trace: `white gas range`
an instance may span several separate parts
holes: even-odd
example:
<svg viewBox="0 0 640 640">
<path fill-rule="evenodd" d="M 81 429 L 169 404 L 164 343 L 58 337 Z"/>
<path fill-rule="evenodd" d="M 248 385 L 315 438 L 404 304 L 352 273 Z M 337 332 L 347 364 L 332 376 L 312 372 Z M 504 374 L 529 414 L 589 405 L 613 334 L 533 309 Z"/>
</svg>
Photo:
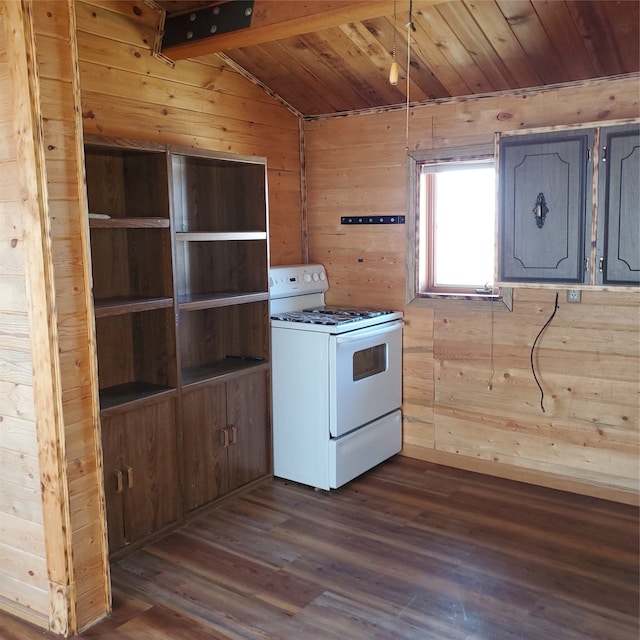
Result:
<svg viewBox="0 0 640 640">
<path fill-rule="evenodd" d="M 325 490 L 337 488 L 398 452 L 402 445 L 401 387 L 402 371 L 402 313 L 396 311 L 327 307 L 324 303 L 324 294 L 328 288 L 326 272 L 322 264 L 271 267 L 270 278 L 272 345 L 273 437 L 274 475 Z"/>
</svg>

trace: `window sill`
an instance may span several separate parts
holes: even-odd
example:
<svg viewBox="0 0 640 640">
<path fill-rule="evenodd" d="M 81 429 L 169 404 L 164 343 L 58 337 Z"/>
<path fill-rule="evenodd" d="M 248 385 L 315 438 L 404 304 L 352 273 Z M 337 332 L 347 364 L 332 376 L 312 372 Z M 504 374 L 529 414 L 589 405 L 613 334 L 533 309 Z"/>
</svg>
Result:
<svg viewBox="0 0 640 640">
<path fill-rule="evenodd" d="M 429 306 L 438 301 L 444 301 L 456 303 L 487 303 L 502 302 L 511 312 L 513 307 L 513 289 L 509 287 L 502 287 L 499 294 L 475 294 L 437 293 L 433 292 L 427 293 L 418 293 L 409 301 L 408 305 L 425 306 Z"/>
<path fill-rule="evenodd" d="M 431 292 L 429 293 L 420 293 L 416 295 L 416 298 L 427 299 L 438 299 L 461 300 L 486 301 L 502 301 L 502 294 L 470 294 L 452 293 L 439 293 Z"/>
</svg>

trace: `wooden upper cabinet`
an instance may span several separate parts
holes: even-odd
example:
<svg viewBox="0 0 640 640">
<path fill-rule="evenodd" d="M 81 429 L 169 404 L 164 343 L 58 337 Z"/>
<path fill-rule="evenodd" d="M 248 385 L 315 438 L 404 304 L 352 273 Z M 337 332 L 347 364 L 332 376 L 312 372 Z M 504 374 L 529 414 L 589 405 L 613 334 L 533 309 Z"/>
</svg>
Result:
<svg viewBox="0 0 640 640">
<path fill-rule="evenodd" d="M 599 284 L 612 285 L 640 285 L 640 124 L 606 128 L 601 130 L 600 141 L 599 193 L 598 266 L 597 276 Z"/>
<path fill-rule="evenodd" d="M 593 147 L 594 130 L 580 130 L 501 138 L 499 166 L 500 170 L 499 280 L 509 282 L 535 282 L 582 283 L 585 277 L 587 252 L 585 248 L 587 211 L 591 210 L 592 165 L 589 152 Z"/>
<path fill-rule="evenodd" d="M 499 147 L 499 205 L 498 281 L 505 282 L 564 284 L 568 285 L 637 286 L 640 280 L 640 123 L 594 129 L 579 129 L 500 137 Z"/>
</svg>

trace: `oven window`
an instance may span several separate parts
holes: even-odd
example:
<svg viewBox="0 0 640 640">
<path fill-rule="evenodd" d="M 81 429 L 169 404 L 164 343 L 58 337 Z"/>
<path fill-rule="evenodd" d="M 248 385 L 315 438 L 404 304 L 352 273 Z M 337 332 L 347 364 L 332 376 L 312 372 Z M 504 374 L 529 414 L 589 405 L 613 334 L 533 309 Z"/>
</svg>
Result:
<svg viewBox="0 0 640 640">
<path fill-rule="evenodd" d="M 385 371 L 387 366 L 387 344 L 381 344 L 355 352 L 353 356 L 353 381 L 358 381 Z"/>
</svg>

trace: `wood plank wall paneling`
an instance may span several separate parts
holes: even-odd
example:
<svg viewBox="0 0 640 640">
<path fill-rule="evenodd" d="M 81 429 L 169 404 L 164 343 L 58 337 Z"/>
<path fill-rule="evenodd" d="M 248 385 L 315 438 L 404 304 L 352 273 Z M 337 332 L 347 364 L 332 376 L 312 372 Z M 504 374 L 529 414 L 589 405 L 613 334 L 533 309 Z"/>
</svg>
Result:
<svg viewBox="0 0 640 640">
<path fill-rule="evenodd" d="M 554 291 L 516 289 L 512 314 L 500 303 L 435 302 L 405 306 L 406 226 L 341 226 L 340 217 L 347 214 L 398 215 L 406 213 L 406 149 L 425 149 L 493 142 L 494 132 L 631 118 L 640 116 L 637 75 L 534 91 L 411 107 L 408 142 L 405 138 L 406 111 L 393 111 L 305 121 L 307 206 L 310 260 L 325 263 L 330 281 L 329 302 L 399 308 L 405 311 L 403 405 L 405 455 L 630 502 L 638 502 L 639 459 L 640 299 L 637 293 L 583 291 L 582 304 L 567 305 L 561 291 L 559 312 L 539 345 L 536 360 L 545 395 L 545 414 L 540 410 L 540 396 L 529 366 L 530 345 L 553 309 Z"/>
<path fill-rule="evenodd" d="M 114 3 L 97 0 L 86 1 L 80 0 L 76 4 L 84 129 L 86 133 L 146 140 L 183 146 L 267 157 L 269 191 L 271 264 L 284 264 L 302 261 L 301 171 L 298 118 L 278 102 L 215 56 L 177 62 L 173 68 L 152 56 L 151 49 L 158 17 L 146 6 L 131 2 Z M 140 15 L 133 11 L 134 4 L 143 10 Z"/>
<path fill-rule="evenodd" d="M 3 97 L 0 109 L 0 226 L 0 494 L 0 602 L 3 607 L 27 617 L 43 627 L 48 624 L 48 581 L 39 479 L 38 450 L 32 382 L 32 366 L 22 221 L 19 212 L 19 179 L 12 110 L 12 91 L 7 60 L 7 46 L 3 5 L 0 3 L 0 93 Z"/>
<path fill-rule="evenodd" d="M 110 610 L 110 593 L 99 423 L 97 392 L 97 372 L 91 296 L 91 273 L 86 258 L 88 254 L 88 226 L 84 196 L 84 161 L 81 148 L 81 124 L 74 8 L 66 2 L 34 2 L 34 24 L 44 123 L 45 161 L 47 170 L 53 265 L 56 298 L 58 338 L 62 388 L 62 405 L 66 440 L 70 446 L 65 447 L 74 571 L 74 605 L 78 631 L 101 618 Z"/>
<path fill-rule="evenodd" d="M 0 448 L 1 574 L 0 605 L 60 634 L 72 633 L 97 620 L 109 610 L 110 598 L 102 484 L 95 363 L 86 227 L 80 135 L 81 129 L 73 5 L 69 2 L 26 2 L 9 6 L 0 2 L 0 80 L 3 97 L 12 95 L 12 86 L 24 89 L 20 104 L 31 108 L 11 108 L 12 100 L 3 100 L 0 193 L 0 235 L 3 239 L 0 254 L 0 349 L 3 366 L 0 375 L 0 426 L 3 444 Z M 14 46 L 8 57 L 5 29 L 12 32 Z M 47 362 L 48 346 L 54 340 L 56 357 Z M 38 68 L 29 65 L 35 54 Z"/>
</svg>

